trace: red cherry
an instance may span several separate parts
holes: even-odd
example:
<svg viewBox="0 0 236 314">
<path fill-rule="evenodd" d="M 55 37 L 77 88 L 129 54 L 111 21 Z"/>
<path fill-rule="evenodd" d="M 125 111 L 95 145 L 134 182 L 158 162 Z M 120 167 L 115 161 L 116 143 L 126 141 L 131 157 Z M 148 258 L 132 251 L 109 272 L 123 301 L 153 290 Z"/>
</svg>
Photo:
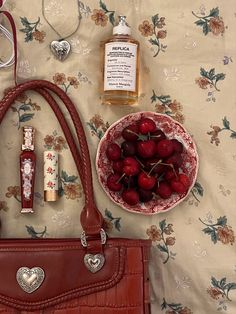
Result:
<svg viewBox="0 0 236 314">
<path fill-rule="evenodd" d="M 168 199 L 171 196 L 172 192 L 171 188 L 170 188 L 169 184 L 163 181 L 161 182 L 160 182 L 158 187 L 156 188 L 156 192 L 160 197 L 164 199 Z"/>
<path fill-rule="evenodd" d="M 139 141 L 137 144 L 137 148 L 139 156 L 143 158 L 150 158 L 154 156 L 156 149 L 156 145 L 154 141 L 152 140 L 148 140 L 144 141 Z"/>
<path fill-rule="evenodd" d="M 174 147 L 174 151 L 178 153 L 182 153 L 183 151 L 183 144 L 177 140 L 175 139 L 170 140 L 172 141 Z"/>
<path fill-rule="evenodd" d="M 108 188 L 112 191 L 120 191 L 122 188 L 122 184 L 119 182 L 118 182 L 120 178 L 120 175 L 118 174 L 110 174 L 107 179 L 107 184 Z"/>
<path fill-rule="evenodd" d="M 134 142 L 128 141 L 124 141 L 121 145 L 122 150 L 123 154 L 125 157 L 130 156 L 134 156 L 136 153 L 136 143 Z"/>
<path fill-rule="evenodd" d="M 132 189 L 128 189 L 123 191 L 121 197 L 122 195 L 122 198 L 127 204 L 132 205 L 137 205 L 135 204 L 139 203 L 139 194 L 135 191 L 137 190 Z"/>
<path fill-rule="evenodd" d="M 179 174 L 180 175 L 176 178 L 172 179 L 170 183 L 171 187 L 171 189 L 179 194 L 181 194 L 186 193 L 189 187 L 189 180 L 186 175 L 182 174 L 183 175 Z"/>
<path fill-rule="evenodd" d="M 171 188 L 173 191 L 179 193 L 177 194 L 182 194 L 186 192 L 187 190 L 185 186 L 179 181 L 175 179 L 172 179 L 171 182 Z"/>
<path fill-rule="evenodd" d="M 138 183 L 139 187 L 146 190 L 150 190 L 154 187 L 156 182 L 156 178 L 147 174 L 143 172 L 141 172 L 138 177 Z"/>
<path fill-rule="evenodd" d="M 159 141 L 156 146 L 156 150 L 157 154 L 161 157 L 168 157 L 173 153 L 174 149 L 174 147 L 172 142 L 173 141 L 166 139 Z"/>
<path fill-rule="evenodd" d="M 139 131 L 141 134 L 145 134 L 152 133 L 156 131 L 156 125 L 154 121 L 148 118 L 144 118 L 140 119 L 138 126 L 139 127 Z"/>
<path fill-rule="evenodd" d="M 165 172 L 165 171 L 167 167 L 165 165 L 161 164 L 161 159 L 159 158 L 150 158 L 152 159 L 148 159 L 145 164 L 146 169 L 149 171 L 152 169 L 152 173 L 155 173 L 159 175 L 160 174 L 164 172 Z"/>
<path fill-rule="evenodd" d="M 114 172 L 119 173 L 123 173 L 123 160 L 119 159 L 120 160 L 113 161 L 112 167 L 114 171 Z"/>
<path fill-rule="evenodd" d="M 170 164 L 174 165 L 173 166 L 177 168 L 181 167 L 182 163 L 183 163 L 183 159 L 180 153 L 175 153 L 169 157 L 165 160 L 165 163 Z"/>
<path fill-rule="evenodd" d="M 132 157 L 126 157 L 123 162 L 124 164 L 123 171 L 127 176 L 134 175 L 138 174 L 140 170 L 140 166 L 136 159 Z"/>
<path fill-rule="evenodd" d="M 125 188 L 129 189 L 130 188 L 135 188 L 137 185 L 137 177 L 135 176 L 124 176 L 121 181 Z"/>
<path fill-rule="evenodd" d="M 166 139 L 166 135 L 159 129 L 156 130 L 156 131 L 152 133 L 150 137 L 152 137 L 150 138 L 156 142 L 160 141 L 161 140 Z"/>
<path fill-rule="evenodd" d="M 187 188 L 191 187 L 190 186 L 190 182 L 189 178 L 186 174 L 182 173 L 180 174 L 179 175 L 179 181 Z"/>
<path fill-rule="evenodd" d="M 174 171 L 172 170 L 167 170 L 167 171 L 164 176 L 165 180 L 170 181 L 175 178 L 176 178 L 176 175 Z"/>
<path fill-rule="evenodd" d="M 149 190 L 139 189 L 138 191 L 139 197 L 141 202 L 146 202 L 150 201 L 153 197 L 153 192 Z"/>
<path fill-rule="evenodd" d="M 120 159 L 121 155 L 121 149 L 118 144 L 114 143 L 110 143 L 112 144 L 109 144 L 107 148 L 106 153 L 108 159 L 114 161 Z"/>
<path fill-rule="evenodd" d="M 139 130 L 138 129 L 138 125 L 136 124 L 132 124 L 128 126 L 122 130 L 122 136 L 125 140 L 130 141 L 136 141 L 138 138 L 138 134 Z"/>
</svg>

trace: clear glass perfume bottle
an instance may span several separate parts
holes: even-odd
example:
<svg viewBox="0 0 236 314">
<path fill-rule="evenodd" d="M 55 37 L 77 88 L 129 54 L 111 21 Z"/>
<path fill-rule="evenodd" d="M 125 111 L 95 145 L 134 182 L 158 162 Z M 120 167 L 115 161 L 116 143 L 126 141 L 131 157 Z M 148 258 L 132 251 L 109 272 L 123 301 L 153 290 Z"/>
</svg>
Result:
<svg viewBox="0 0 236 314">
<path fill-rule="evenodd" d="M 125 16 L 119 16 L 119 24 L 113 28 L 113 36 L 104 42 L 101 43 L 102 55 L 102 73 L 103 77 L 102 88 L 102 102 L 106 104 L 128 105 L 134 104 L 136 101 L 138 96 L 139 80 L 139 42 L 131 37 L 131 29 L 127 23 Z"/>
</svg>

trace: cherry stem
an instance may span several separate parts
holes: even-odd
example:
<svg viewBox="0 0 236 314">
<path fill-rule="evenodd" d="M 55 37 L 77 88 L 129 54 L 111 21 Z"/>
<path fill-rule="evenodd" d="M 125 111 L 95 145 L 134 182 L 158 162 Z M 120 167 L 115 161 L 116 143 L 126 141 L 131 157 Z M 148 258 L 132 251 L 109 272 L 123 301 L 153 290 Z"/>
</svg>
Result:
<svg viewBox="0 0 236 314">
<path fill-rule="evenodd" d="M 144 169 L 141 168 L 141 171 L 148 176 L 149 176 L 149 172 L 148 174 Z"/>
<path fill-rule="evenodd" d="M 123 173 L 120 178 L 116 181 L 116 184 L 119 183 L 126 174 L 124 173 Z"/>
<path fill-rule="evenodd" d="M 159 163 L 163 165 L 170 166 L 171 167 L 176 177 L 176 180 L 178 178 L 177 174 L 173 165 L 174 164 Z"/>
<path fill-rule="evenodd" d="M 161 137 L 160 133 L 159 135 L 150 135 L 151 138 L 157 138 Z"/>
<path fill-rule="evenodd" d="M 130 133 L 135 134 L 138 138 L 139 139 L 143 141 L 144 141 L 148 138 L 147 135 L 139 134 L 137 134 L 137 133 L 133 131 L 128 129 L 127 132 Z"/>
<path fill-rule="evenodd" d="M 137 133 L 133 131 L 128 129 L 127 132 L 130 133 L 134 134 L 139 137 L 139 133 L 138 135 Z"/>
<path fill-rule="evenodd" d="M 141 166 L 142 167 L 144 168 L 145 167 L 143 163 L 135 156 L 135 158 Z"/>
<path fill-rule="evenodd" d="M 162 163 L 162 162 L 161 158 L 157 163 L 155 163 L 153 167 L 151 169 L 148 174 L 148 177 L 150 175 L 157 165 Z"/>
</svg>

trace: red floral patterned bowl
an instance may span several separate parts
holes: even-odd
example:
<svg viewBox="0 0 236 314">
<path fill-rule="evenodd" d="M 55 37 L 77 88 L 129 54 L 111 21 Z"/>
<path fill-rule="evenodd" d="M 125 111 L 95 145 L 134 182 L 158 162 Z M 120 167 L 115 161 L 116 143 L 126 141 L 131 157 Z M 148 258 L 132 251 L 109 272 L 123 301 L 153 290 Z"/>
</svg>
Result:
<svg viewBox="0 0 236 314">
<path fill-rule="evenodd" d="M 182 125 L 166 115 L 152 112 L 137 112 L 139 113 L 130 114 L 122 118 L 109 127 L 99 144 L 96 159 L 96 167 L 99 181 L 105 192 L 110 198 L 113 201 L 124 209 L 133 212 L 148 215 L 165 212 L 170 210 L 185 199 L 193 187 L 195 183 L 197 175 L 199 163 L 196 147 L 191 137 Z M 109 190 L 106 183 L 108 175 L 113 172 L 111 162 L 107 159 L 106 152 L 107 147 L 110 143 L 114 142 L 121 144 L 124 140 L 121 135 L 122 130 L 127 126 L 144 117 L 147 117 L 153 119 L 158 127 L 160 129 L 165 133 L 168 138 L 172 139 L 174 138 L 181 142 L 184 146 L 182 170 L 188 175 L 191 185 L 187 193 L 180 195 L 174 192 L 169 199 L 162 199 L 156 196 L 150 201 L 146 203 L 140 203 L 134 206 L 129 205 L 125 203 L 118 192 L 114 192 Z"/>
</svg>

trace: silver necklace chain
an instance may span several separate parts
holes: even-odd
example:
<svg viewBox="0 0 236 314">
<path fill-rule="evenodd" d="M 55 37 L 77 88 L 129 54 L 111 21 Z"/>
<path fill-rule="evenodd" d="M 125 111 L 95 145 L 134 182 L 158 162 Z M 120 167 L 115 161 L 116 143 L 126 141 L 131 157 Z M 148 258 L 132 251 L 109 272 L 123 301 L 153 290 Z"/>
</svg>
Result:
<svg viewBox="0 0 236 314">
<path fill-rule="evenodd" d="M 45 0 L 42 0 L 42 13 L 43 17 L 47 23 L 54 31 L 59 37 L 59 41 L 65 40 L 66 39 L 70 37 L 76 33 L 79 28 L 81 20 L 82 15 L 81 17 L 80 10 L 78 0 L 76 0 L 78 7 L 78 13 L 79 11 L 78 18 L 78 23 L 74 31 L 70 34 L 64 37 L 62 36 L 61 35 L 53 26 L 46 17 L 45 14 Z"/>
<path fill-rule="evenodd" d="M 57 40 L 53 40 L 50 45 L 50 49 L 53 54 L 58 60 L 63 61 L 67 58 L 71 51 L 71 45 L 66 39 L 70 37 L 76 33 L 80 25 L 81 19 L 82 17 L 80 13 L 79 2 L 79 0 L 75 0 L 77 1 L 78 9 L 78 22 L 76 27 L 74 31 L 68 35 L 64 37 L 56 30 L 46 17 L 45 14 L 45 0 L 42 0 L 42 14 L 44 18 L 47 23 L 51 28 L 59 37 L 59 39 Z"/>
</svg>

